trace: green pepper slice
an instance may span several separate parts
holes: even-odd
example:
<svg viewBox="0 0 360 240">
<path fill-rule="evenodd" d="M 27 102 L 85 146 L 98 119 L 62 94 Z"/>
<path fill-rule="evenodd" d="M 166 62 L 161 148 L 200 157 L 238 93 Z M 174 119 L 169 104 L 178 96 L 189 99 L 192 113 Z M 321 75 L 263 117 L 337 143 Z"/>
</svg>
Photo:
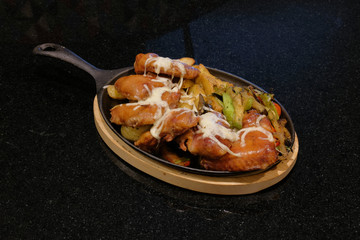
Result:
<svg viewBox="0 0 360 240">
<path fill-rule="evenodd" d="M 224 108 L 223 109 L 223 114 L 225 115 L 226 119 L 232 127 L 232 125 L 233 125 L 235 109 L 234 108 L 231 96 L 227 93 L 226 92 L 222 94 Z"/>
<path fill-rule="evenodd" d="M 260 97 L 264 105 L 268 108 L 269 108 L 273 115 L 276 121 L 277 120 L 279 119 L 279 116 L 277 112 L 276 108 L 272 102 L 273 95 L 272 94 L 264 93 L 260 95 Z"/>
</svg>

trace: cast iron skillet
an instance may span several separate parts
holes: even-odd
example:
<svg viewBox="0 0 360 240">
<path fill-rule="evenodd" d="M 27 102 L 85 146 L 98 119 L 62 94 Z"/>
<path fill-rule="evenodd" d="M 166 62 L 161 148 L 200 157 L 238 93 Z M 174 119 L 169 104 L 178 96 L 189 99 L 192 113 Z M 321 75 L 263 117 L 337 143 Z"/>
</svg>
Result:
<svg viewBox="0 0 360 240">
<path fill-rule="evenodd" d="M 119 104 L 119 100 L 115 100 L 109 97 L 104 86 L 111 85 L 120 77 L 135 74 L 133 67 L 129 67 L 112 70 L 105 70 L 97 68 L 86 61 L 68 49 L 60 45 L 53 43 L 47 43 L 36 46 L 33 50 L 34 55 L 41 55 L 56 58 L 72 64 L 87 72 L 95 79 L 99 109 L 107 124 L 114 133 L 130 146 L 153 159 L 162 163 L 180 170 L 192 173 L 213 176 L 249 175 L 255 174 L 268 170 L 258 170 L 247 172 L 239 172 L 219 171 L 207 170 L 195 167 L 187 167 L 174 164 L 167 161 L 142 150 L 134 145 L 133 143 L 123 137 L 120 133 L 119 127 L 110 122 L 111 115 L 110 114 L 110 109 L 115 105 Z M 244 79 L 226 72 L 213 68 L 208 68 L 211 73 L 222 80 L 232 83 L 238 86 L 251 86 L 264 92 L 264 90 L 256 85 Z M 275 99 L 276 102 L 281 106 L 282 112 L 281 116 L 287 120 L 287 128 L 291 134 L 291 147 L 294 142 L 295 134 L 293 123 L 289 115 L 283 106 Z M 280 161 L 269 167 L 270 168 L 277 164 Z"/>
</svg>

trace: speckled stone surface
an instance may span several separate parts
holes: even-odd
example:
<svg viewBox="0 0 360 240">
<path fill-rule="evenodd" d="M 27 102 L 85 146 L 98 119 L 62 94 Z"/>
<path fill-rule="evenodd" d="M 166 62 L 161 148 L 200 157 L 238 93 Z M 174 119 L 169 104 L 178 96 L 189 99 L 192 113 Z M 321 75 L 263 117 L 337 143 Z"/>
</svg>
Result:
<svg viewBox="0 0 360 240">
<path fill-rule="evenodd" d="M 360 36 L 359 3 L 322 1 L 223 1 L 188 1 L 181 2 L 163 1 L 61 1 L 0 1 L 0 108 L 1 112 L 0 123 L 0 235 L 2 239 L 61 239 L 65 238 L 128 239 L 357 239 L 360 232 L 360 159 L 359 142 L 360 100 L 359 96 Z M 54 42 L 64 45 L 97 67 L 108 69 L 132 66 L 136 52 L 153 52 L 172 58 L 191 56 L 204 65 L 224 70 L 244 78 L 274 93 L 291 115 L 301 145 L 297 162 L 291 173 L 281 182 L 270 188 L 255 194 L 243 196 L 221 196 L 198 193 L 178 188 L 153 178 L 135 169 L 114 155 L 102 141 L 94 125 L 92 105 L 95 92 L 93 80 L 88 74 L 66 63 L 50 58 L 33 56 L 31 52 L 34 46 L 46 42 Z"/>
</svg>

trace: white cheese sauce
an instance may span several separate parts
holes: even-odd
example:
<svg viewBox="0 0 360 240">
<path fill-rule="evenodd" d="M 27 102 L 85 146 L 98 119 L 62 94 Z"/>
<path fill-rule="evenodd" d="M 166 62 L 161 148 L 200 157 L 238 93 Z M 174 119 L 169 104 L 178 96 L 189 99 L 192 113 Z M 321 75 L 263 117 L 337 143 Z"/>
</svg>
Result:
<svg viewBox="0 0 360 240">
<path fill-rule="evenodd" d="M 178 84 L 179 88 L 181 88 L 183 82 L 183 78 L 186 73 L 186 70 L 184 65 L 181 61 L 177 60 L 173 60 L 169 58 L 161 57 L 149 57 L 145 62 L 144 71 L 144 75 L 146 75 L 146 69 L 148 64 L 150 63 L 154 66 L 154 70 L 157 75 L 161 74 L 161 70 L 162 68 L 164 72 L 170 73 L 171 71 L 172 77 L 171 77 L 173 80 L 175 69 L 176 67 L 180 72 L 181 74 L 179 83 Z"/>
<path fill-rule="evenodd" d="M 157 105 L 157 110 L 154 116 L 155 122 L 150 130 L 151 135 L 155 138 L 159 140 L 160 138 L 159 136 L 163 127 L 164 121 L 168 115 L 173 111 L 178 111 L 181 109 L 174 109 L 170 110 L 168 103 L 162 99 L 162 95 L 166 92 L 178 92 L 181 87 L 186 70 L 184 64 L 177 60 L 173 60 L 169 58 L 159 57 L 150 57 L 145 61 L 144 72 L 144 76 L 146 76 L 146 69 L 148 64 L 150 63 L 154 66 L 154 70 L 157 75 L 161 74 L 161 69 L 165 72 L 172 72 L 172 76 L 171 79 L 164 77 L 157 76 L 156 78 L 150 81 L 156 82 L 160 82 L 165 85 L 162 87 L 153 88 L 151 91 L 147 85 L 144 85 L 144 87 L 149 94 L 148 98 L 144 100 L 141 100 L 135 103 L 128 103 L 128 105 L 137 105 L 134 110 L 138 109 L 140 106 L 151 105 Z M 176 67 L 180 71 L 181 75 L 179 83 L 173 83 L 172 80 L 174 76 L 174 71 Z"/>
<path fill-rule="evenodd" d="M 166 118 L 174 111 L 180 111 L 186 108 L 170 109 L 168 103 L 161 98 L 164 92 L 177 92 L 181 87 L 186 70 L 184 64 L 177 60 L 173 60 L 169 58 L 159 57 L 149 57 L 145 63 L 144 75 L 146 75 L 146 69 L 148 64 L 150 63 L 154 66 L 154 70 L 157 75 L 161 74 L 161 70 L 168 73 L 172 73 L 171 79 L 157 76 L 157 77 L 151 81 L 157 82 L 161 82 L 165 85 L 162 87 L 155 88 L 151 90 L 146 86 L 146 90 L 150 93 L 147 99 L 129 104 L 140 105 L 157 105 L 158 109 L 154 117 L 155 122 L 150 130 L 151 135 L 160 141 L 160 134 Z M 215 142 L 224 150 L 230 154 L 240 157 L 243 153 L 234 153 L 225 145 L 218 140 L 215 136 L 234 142 L 240 140 L 242 146 L 246 146 L 245 138 L 247 134 L 253 131 L 261 131 L 267 138 L 260 138 L 272 142 L 274 141 L 273 134 L 260 126 L 260 120 L 267 116 L 263 115 L 259 116 L 256 120 L 256 126 L 252 127 L 244 128 L 238 131 L 231 129 L 227 121 L 219 117 L 213 113 L 209 112 L 200 116 L 197 133 L 202 135 L 205 138 L 209 138 Z M 181 74 L 179 83 L 172 83 L 175 67 L 179 70 Z M 198 112 L 192 100 L 185 100 L 184 98 L 179 101 L 192 103 L 194 107 L 193 109 L 186 109 L 187 111 Z M 226 125 L 227 127 L 223 126 L 222 124 Z"/>
<path fill-rule="evenodd" d="M 256 126 L 254 127 L 244 128 L 239 131 L 239 133 L 243 133 L 241 137 L 241 145 L 244 146 L 246 145 L 245 140 L 246 135 L 250 132 L 253 131 L 259 131 L 263 133 L 263 134 L 267 136 L 266 138 L 261 138 L 259 139 L 267 140 L 271 142 L 274 142 L 274 139 L 272 133 L 268 131 L 262 127 L 261 128 L 260 121 L 267 116 L 264 115 L 260 115 L 256 120 Z"/>
<path fill-rule="evenodd" d="M 191 95 L 183 94 L 181 97 L 179 102 L 182 103 L 188 104 L 191 108 L 191 110 L 195 112 L 196 113 L 198 113 L 198 110 L 197 109 L 194 101 L 194 97 Z"/>
<path fill-rule="evenodd" d="M 174 109 L 167 109 L 163 115 L 155 122 L 150 130 L 151 135 L 155 138 L 159 140 L 160 140 L 160 134 L 162 130 L 166 119 L 171 113 L 176 112 L 182 112 L 177 116 L 179 116 L 186 113 L 187 112 L 192 112 L 194 116 L 195 115 L 193 111 L 189 109 L 183 108 L 178 108 Z"/>
<path fill-rule="evenodd" d="M 259 131 L 265 134 L 268 138 L 260 138 L 268 141 L 273 142 L 274 140 L 272 133 L 266 130 L 260 126 L 260 121 L 266 116 L 264 115 L 259 116 L 256 121 L 256 127 L 244 128 L 238 131 L 225 127 L 218 123 L 220 121 L 223 123 L 229 124 L 225 120 L 220 118 L 215 114 L 209 112 L 200 116 L 199 127 L 198 131 L 195 133 L 202 133 L 204 138 L 208 137 L 215 142 L 225 151 L 234 156 L 241 157 L 242 153 L 235 153 L 231 151 L 228 147 L 219 141 L 216 137 L 217 136 L 223 139 L 226 139 L 232 142 L 238 141 L 240 139 L 241 143 L 241 147 L 246 145 L 245 138 L 248 133 L 254 131 Z M 242 132 L 241 138 L 239 137 Z"/>
<path fill-rule="evenodd" d="M 238 140 L 238 136 L 237 132 L 218 123 L 220 121 L 225 124 L 229 126 L 227 122 L 223 119 L 219 118 L 216 114 L 209 112 L 200 116 L 199 125 L 198 124 L 199 130 L 195 133 L 202 134 L 203 134 L 202 137 L 207 138 L 209 138 L 218 144 L 222 149 L 230 154 L 237 156 L 241 156 L 240 155 L 233 152 L 225 145 L 219 141 L 216 137 L 217 136 L 221 137 L 220 138 L 229 140 L 232 142 Z"/>
</svg>

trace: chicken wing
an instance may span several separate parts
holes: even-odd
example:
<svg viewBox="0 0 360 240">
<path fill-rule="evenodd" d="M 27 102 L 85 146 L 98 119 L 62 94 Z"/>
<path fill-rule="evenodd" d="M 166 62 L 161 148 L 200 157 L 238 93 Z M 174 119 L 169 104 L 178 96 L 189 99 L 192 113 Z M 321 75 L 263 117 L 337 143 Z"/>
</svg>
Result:
<svg viewBox="0 0 360 240">
<path fill-rule="evenodd" d="M 221 157 L 227 153 L 227 151 L 219 145 L 219 142 L 225 146 L 230 148 L 231 144 L 230 140 L 223 139 L 218 136 L 214 137 L 218 140 L 217 141 L 209 137 L 205 137 L 201 134 L 196 133 L 192 128 L 184 134 L 180 136 L 176 139 L 179 144 L 180 149 L 184 151 L 189 151 L 191 154 L 206 157 L 213 158 L 217 158 Z"/>
<path fill-rule="evenodd" d="M 145 125 L 149 125 L 153 124 L 156 120 L 156 114 L 162 114 L 164 110 L 160 107 L 156 105 L 150 105 L 128 104 L 120 104 L 111 109 L 111 117 L 110 121 L 115 124 L 120 125 L 124 125 L 134 127 Z"/>
<path fill-rule="evenodd" d="M 137 100 L 135 101 L 147 99 L 146 98 L 150 95 L 153 88 L 159 87 L 163 87 L 165 83 L 157 81 L 152 81 L 156 78 L 152 76 L 136 75 L 131 75 L 129 76 L 125 76 L 120 78 L 116 81 L 114 85 L 116 90 L 126 98 L 130 100 Z"/>
<path fill-rule="evenodd" d="M 195 115 L 193 111 L 186 109 L 182 108 L 180 109 L 173 109 L 165 113 L 164 116 L 155 123 L 151 130 L 141 135 L 140 137 L 134 144 L 144 150 L 151 152 L 157 146 L 160 141 L 164 141 L 169 142 L 173 140 L 177 136 L 181 135 L 189 129 L 197 125 L 199 120 L 199 117 Z"/>
<path fill-rule="evenodd" d="M 202 157 L 200 163 L 204 168 L 209 170 L 230 171 L 248 171 L 260 169 L 265 169 L 275 163 L 278 159 L 278 155 L 274 143 L 263 139 L 265 137 L 263 133 L 258 131 L 254 131 L 247 134 L 245 139 L 246 143 L 245 145 L 241 144 L 241 141 L 237 141 L 233 143 L 230 149 L 234 154 L 241 154 L 239 155 L 235 155 L 228 153 L 221 157 L 217 159 L 213 159 Z"/>
<path fill-rule="evenodd" d="M 176 107 L 180 99 L 180 92 L 173 92 L 165 91 L 161 96 L 160 102 L 147 102 L 145 101 L 136 103 L 132 103 L 120 104 L 116 106 L 111 109 L 111 117 L 110 121 L 115 124 L 119 125 L 123 125 L 135 127 L 145 125 L 149 125 L 154 124 L 156 120 L 160 118 L 164 113 L 167 108 L 171 109 Z"/>
<path fill-rule="evenodd" d="M 161 57 L 154 53 L 149 53 L 145 54 L 141 53 L 136 56 L 135 64 L 134 62 L 135 73 L 139 73 L 153 72 L 157 74 L 165 74 L 170 76 L 183 78 L 188 79 L 193 79 L 197 77 L 200 72 L 199 70 L 189 65 L 178 60 L 173 60 L 169 58 L 165 58 Z"/>
<path fill-rule="evenodd" d="M 243 120 L 242 119 L 243 128 L 253 127 L 258 125 L 270 132 L 274 132 L 275 131 L 272 125 L 270 120 L 264 115 L 259 114 L 256 110 L 250 110 L 246 115 L 245 113 Z"/>
<path fill-rule="evenodd" d="M 275 148 L 275 144 L 270 135 L 272 134 L 268 131 L 272 130 L 270 121 L 263 115 L 261 115 L 255 111 L 251 111 L 245 115 L 243 121 L 243 130 L 239 132 L 239 139 L 231 144 L 230 148 L 231 152 L 226 154 L 220 158 L 210 158 L 206 156 L 201 157 L 200 165 L 209 170 L 238 171 L 248 171 L 261 169 L 265 169 L 278 161 L 278 153 Z"/>
<path fill-rule="evenodd" d="M 217 112 L 210 112 L 206 114 L 201 116 L 199 125 L 200 129 L 192 129 L 188 131 L 183 135 L 178 137 L 176 140 L 183 151 L 188 151 L 194 155 L 212 158 L 218 158 L 226 154 L 228 149 L 231 145 L 231 140 L 226 137 L 223 133 L 227 131 L 231 134 L 231 130 L 223 115 Z M 203 131 L 205 130 L 211 130 L 209 131 Z"/>
</svg>

